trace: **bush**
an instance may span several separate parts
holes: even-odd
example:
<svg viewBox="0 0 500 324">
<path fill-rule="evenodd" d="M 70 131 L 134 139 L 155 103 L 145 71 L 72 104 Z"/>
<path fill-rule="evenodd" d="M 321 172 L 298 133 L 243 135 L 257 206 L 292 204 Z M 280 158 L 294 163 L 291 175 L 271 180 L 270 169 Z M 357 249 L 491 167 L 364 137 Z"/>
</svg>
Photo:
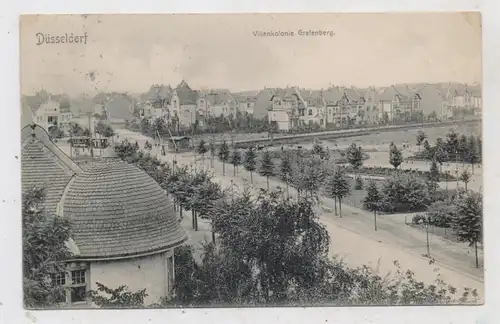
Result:
<svg viewBox="0 0 500 324">
<path fill-rule="evenodd" d="M 429 223 L 435 226 L 440 227 L 450 227 L 453 218 L 457 213 L 457 208 L 455 204 L 451 201 L 436 201 L 429 206 L 427 210 L 427 214 L 429 219 Z"/>
<path fill-rule="evenodd" d="M 417 224 L 417 225 L 422 223 L 425 222 L 425 216 L 424 216 L 420 214 L 417 214 L 412 217 L 412 222 L 413 224 Z"/>
<path fill-rule="evenodd" d="M 390 178 L 385 181 L 382 190 L 383 197 L 381 203 L 381 211 L 386 212 L 394 213 L 397 212 L 409 212 L 424 211 L 430 200 L 428 190 L 426 185 L 421 179 L 410 174 L 400 173 Z"/>
</svg>

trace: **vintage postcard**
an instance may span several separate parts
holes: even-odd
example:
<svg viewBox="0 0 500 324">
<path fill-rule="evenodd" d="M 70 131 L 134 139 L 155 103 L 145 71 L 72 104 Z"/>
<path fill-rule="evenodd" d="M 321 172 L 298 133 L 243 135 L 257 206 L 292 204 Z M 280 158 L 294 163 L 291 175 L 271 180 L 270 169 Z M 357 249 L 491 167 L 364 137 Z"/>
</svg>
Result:
<svg viewBox="0 0 500 324">
<path fill-rule="evenodd" d="M 370 14 L 42 15 L 25 15 L 20 17 L 23 259 L 24 306 L 29 309 L 299 306 L 483 304 L 484 298 L 482 140 L 481 17 L 479 13 L 382 13 Z"/>
</svg>

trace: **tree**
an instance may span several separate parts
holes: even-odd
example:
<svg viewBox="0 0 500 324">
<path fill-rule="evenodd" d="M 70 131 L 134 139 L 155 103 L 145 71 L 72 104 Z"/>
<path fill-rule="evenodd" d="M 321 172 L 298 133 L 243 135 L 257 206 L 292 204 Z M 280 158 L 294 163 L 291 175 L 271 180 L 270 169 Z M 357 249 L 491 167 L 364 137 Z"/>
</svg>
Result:
<svg viewBox="0 0 500 324">
<path fill-rule="evenodd" d="M 89 296 L 94 304 L 100 307 L 105 308 L 144 308 L 144 300 L 148 295 L 145 288 L 136 292 L 132 292 L 128 291 L 128 286 L 122 285 L 115 289 L 111 289 L 100 283 L 96 282 L 97 287 L 97 291 L 90 291 Z M 101 293 L 108 294 L 109 296 L 102 296 Z"/>
<path fill-rule="evenodd" d="M 208 150 L 206 146 L 206 143 L 202 138 L 198 144 L 197 149 L 196 148 L 198 155 L 199 153 L 202 157 L 202 164 L 204 164 L 204 156 L 207 152 Z"/>
<path fill-rule="evenodd" d="M 400 166 L 403 161 L 403 157 L 402 152 L 400 149 L 398 149 L 394 143 L 391 143 L 390 148 L 390 154 L 389 161 L 392 166 L 396 169 Z"/>
<path fill-rule="evenodd" d="M 293 172 L 292 167 L 291 161 L 291 157 L 289 152 L 283 152 L 280 167 L 280 171 L 279 169 L 281 179 L 286 183 L 287 189 L 287 194 L 289 197 L 289 185 L 292 179 Z"/>
<path fill-rule="evenodd" d="M 362 149 L 355 144 L 357 143 L 352 143 L 350 147 L 348 148 L 346 156 L 348 161 L 351 165 L 356 171 L 362 166 L 363 162 L 363 158 Z"/>
<path fill-rule="evenodd" d="M 114 136 L 114 131 L 112 127 L 106 124 L 101 121 L 99 121 L 95 127 L 95 132 L 100 135 L 106 138 L 108 138 Z"/>
<path fill-rule="evenodd" d="M 144 145 L 144 149 L 150 151 L 152 150 L 152 145 L 153 144 L 149 143 L 150 142 L 146 140 L 145 144 Z"/>
<path fill-rule="evenodd" d="M 415 175 L 408 173 L 398 173 L 388 178 L 383 183 L 381 190 L 383 199 L 381 201 L 380 210 L 386 212 L 411 212 L 423 210 L 430 203 L 429 188 L 423 180 Z"/>
<path fill-rule="evenodd" d="M 212 140 L 212 142 L 210 142 L 209 146 L 211 158 L 211 167 L 213 168 L 214 166 L 213 161 L 214 163 L 214 158 L 217 154 L 216 146 L 215 145 Z"/>
<path fill-rule="evenodd" d="M 450 156 L 456 154 L 459 150 L 459 134 L 453 129 L 451 129 L 448 133 L 447 131 L 446 138 L 445 149 Z"/>
<path fill-rule="evenodd" d="M 434 158 L 440 165 L 440 172 L 442 172 L 442 166 L 444 162 L 448 160 L 448 154 L 447 152 L 442 145 L 436 145 L 435 151 L 434 154 Z"/>
<path fill-rule="evenodd" d="M 380 202 L 381 196 L 379 193 L 376 183 L 374 181 L 370 181 L 368 186 L 367 189 L 367 193 L 363 203 L 364 208 L 370 211 L 373 211 L 374 215 L 374 228 L 376 232 L 377 230 L 377 212 L 379 209 Z"/>
<path fill-rule="evenodd" d="M 360 175 L 356 175 L 355 178 L 355 182 L 354 189 L 357 190 L 362 190 L 363 188 L 363 180 L 361 176 Z"/>
<path fill-rule="evenodd" d="M 275 175 L 274 168 L 274 163 L 273 163 L 271 155 L 269 151 L 265 151 L 262 155 L 259 168 L 259 174 L 266 177 L 267 185 L 267 190 L 269 190 L 269 177 Z"/>
<path fill-rule="evenodd" d="M 41 188 L 31 187 L 24 191 L 22 197 L 23 259 L 23 279 L 24 301 L 25 306 L 29 308 L 41 308 L 51 306 L 64 300 L 65 293 L 63 287 L 58 285 L 56 277 L 63 275 L 66 269 L 64 260 L 72 255 L 65 244 L 70 239 L 70 224 L 67 219 L 47 213 L 44 208 L 45 190 Z"/>
<path fill-rule="evenodd" d="M 468 138 L 467 156 L 466 160 L 471 164 L 472 170 L 472 174 L 474 174 L 474 166 L 479 160 L 478 147 L 476 142 L 476 138 L 472 135 Z"/>
<path fill-rule="evenodd" d="M 468 141 L 466 136 L 465 135 L 461 135 L 459 138 L 458 143 L 458 153 L 461 161 L 464 162 L 466 161 L 468 149 Z"/>
<path fill-rule="evenodd" d="M 426 141 L 427 135 L 422 131 L 418 131 L 417 134 L 416 139 L 416 143 L 419 148 L 419 153 L 420 151 L 421 144 L 422 146 L 424 142 L 425 139 Z"/>
<path fill-rule="evenodd" d="M 338 199 L 339 205 L 339 214 L 342 219 L 342 211 L 341 207 L 342 199 L 350 193 L 350 189 L 349 182 L 346 175 L 344 171 L 341 167 L 337 167 L 333 173 L 328 179 L 326 183 L 326 191 L 328 196 L 335 199 Z"/>
<path fill-rule="evenodd" d="M 460 241 L 469 243 L 469 246 L 474 246 L 476 261 L 476 268 L 479 268 L 478 251 L 478 243 L 482 241 L 482 221 L 483 223 L 482 215 L 483 211 L 482 198 L 481 194 L 470 191 L 466 193 L 463 197 L 459 197 L 456 199 L 457 213 L 453 220 L 453 227 L 456 233 L 458 241 Z"/>
<path fill-rule="evenodd" d="M 225 175 L 225 163 L 228 162 L 229 154 L 229 148 L 226 142 L 224 140 L 219 149 L 218 156 L 220 161 L 223 162 L 223 175 Z"/>
<path fill-rule="evenodd" d="M 255 200 L 246 195 L 227 205 L 216 218 L 214 225 L 219 235 L 219 245 L 217 250 L 211 248 L 203 260 L 210 282 L 207 290 L 215 304 L 232 303 L 236 304 L 273 305 L 288 303 L 296 299 L 298 293 L 312 292 L 321 282 L 325 282 L 326 276 L 329 272 L 324 266 L 327 262 L 328 242 L 328 234 L 324 226 L 320 224 L 312 202 L 305 199 L 293 200 L 285 199 L 278 193 L 261 192 Z"/>
<path fill-rule="evenodd" d="M 245 153 L 243 162 L 245 170 L 246 170 L 250 173 L 251 183 L 253 183 L 253 173 L 256 169 L 257 165 L 257 159 L 256 161 L 257 156 L 253 148 L 251 146 Z"/>
<path fill-rule="evenodd" d="M 49 130 L 49 134 L 51 138 L 58 139 L 63 137 L 64 136 L 64 132 L 57 126 L 53 125 L 55 126 L 50 127 Z"/>
<path fill-rule="evenodd" d="M 467 186 L 470 181 L 471 181 L 471 176 L 472 176 L 470 172 L 466 169 L 464 169 L 460 175 L 459 178 L 459 180 L 464 182 L 465 187 L 465 191 L 467 191 Z"/>
<path fill-rule="evenodd" d="M 429 173 L 429 179 L 430 181 L 439 182 L 440 178 L 440 174 L 438 169 L 437 164 L 435 159 L 433 159 L 431 163 L 431 165 Z"/>
<path fill-rule="evenodd" d="M 429 143 L 427 139 L 425 141 L 424 139 L 423 145 L 425 152 L 426 158 L 429 159 L 433 159 L 434 157 L 433 149 L 432 148 Z"/>
<path fill-rule="evenodd" d="M 234 149 L 231 156 L 231 163 L 233 166 L 233 175 L 236 176 L 237 168 L 238 166 L 242 164 L 242 159 L 240 151 L 238 149 Z"/>
</svg>

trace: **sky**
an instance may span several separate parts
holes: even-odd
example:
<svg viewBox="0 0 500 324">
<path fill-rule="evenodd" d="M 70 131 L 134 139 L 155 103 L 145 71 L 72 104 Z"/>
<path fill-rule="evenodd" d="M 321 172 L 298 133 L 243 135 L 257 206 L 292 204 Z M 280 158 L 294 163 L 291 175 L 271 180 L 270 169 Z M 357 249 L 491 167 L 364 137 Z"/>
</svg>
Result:
<svg viewBox="0 0 500 324">
<path fill-rule="evenodd" d="M 20 33 L 21 93 L 30 95 L 43 88 L 52 93 L 65 93 L 73 97 L 112 91 L 138 93 L 147 91 L 152 84 L 170 84 L 175 87 L 183 78 L 194 89 L 225 88 L 235 91 L 290 86 L 318 89 L 334 85 L 365 87 L 418 82 L 428 83 L 441 82 L 480 83 L 481 79 L 481 16 L 476 13 L 380 13 L 375 14 L 260 14 L 191 15 L 38 15 L 22 16 Z M 87 43 L 38 44 L 37 33 L 54 36 L 75 35 L 87 35 Z M 253 36 L 256 31 L 293 31 L 296 36 Z M 326 36 L 298 36 L 298 30 L 323 30 L 333 32 Z"/>
</svg>

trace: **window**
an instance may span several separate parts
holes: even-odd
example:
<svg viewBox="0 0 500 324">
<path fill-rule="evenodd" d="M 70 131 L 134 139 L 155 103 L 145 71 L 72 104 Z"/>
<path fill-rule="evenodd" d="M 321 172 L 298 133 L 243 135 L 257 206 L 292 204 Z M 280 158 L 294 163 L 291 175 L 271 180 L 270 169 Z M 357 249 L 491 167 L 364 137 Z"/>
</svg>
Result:
<svg viewBox="0 0 500 324">
<path fill-rule="evenodd" d="M 57 117 L 55 116 L 48 116 L 47 121 L 50 124 L 57 125 Z"/>
<path fill-rule="evenodd" d="M 308 115 L 311 116 L 312 116 L 313 112 L 312 114 L 312 109 L 309 109 L 308 111 Z"/>
<path fill-rule="evenodd" d="M 85 302 L 86 300 L 87 287 L 86 282 L 86 272 L 83 268 L 78 270 L 71 271 L 71 283 L 70 288 L 71 296 L 70 303 L 81 302 Z"/>
</svg>

